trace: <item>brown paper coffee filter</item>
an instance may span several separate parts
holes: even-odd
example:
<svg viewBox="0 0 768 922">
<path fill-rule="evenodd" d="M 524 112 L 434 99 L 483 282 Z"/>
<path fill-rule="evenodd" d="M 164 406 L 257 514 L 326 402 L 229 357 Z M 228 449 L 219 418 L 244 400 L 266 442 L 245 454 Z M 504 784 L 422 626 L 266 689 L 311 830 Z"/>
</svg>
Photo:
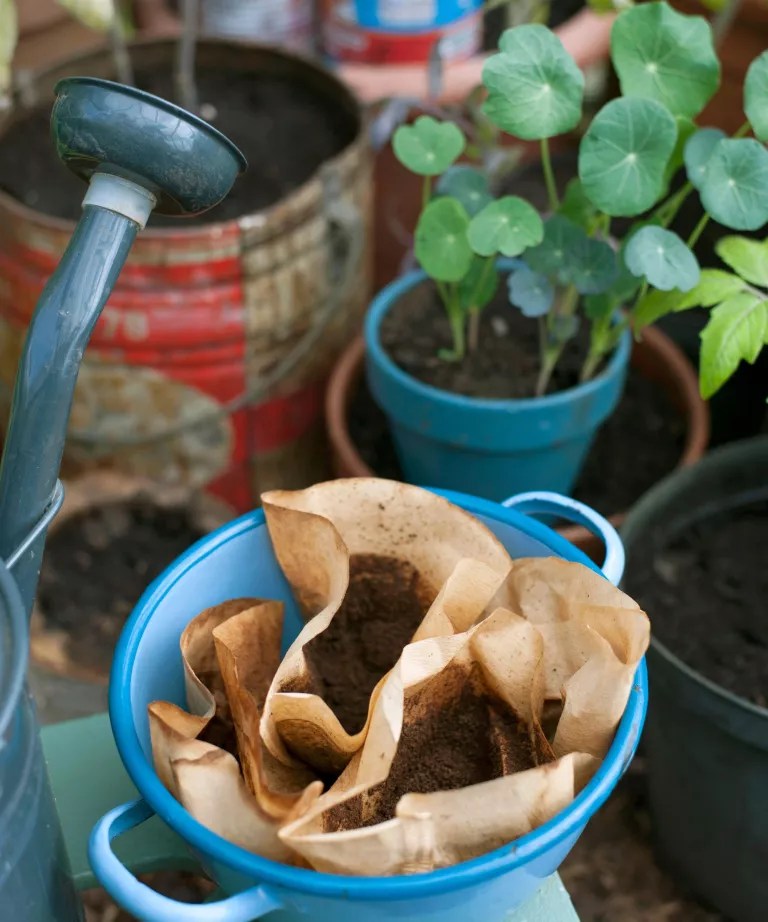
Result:
<svg viewBox="0 0 768 922">
<path fill-rule="evenodd" d="M 213 633 L 216 627 L 240 612 L 261 603 L 260 599 L 242 598 L 228 601 L 206 609 L 190 621 L 182 633 L 180 643 L 184 671 L 187 702 L 190 713 L 168 702 L 153 702 L 148 707 L 149 724 L 154 763 L 159 776 L 167 788 L 174 793 L 171 766 L 172 759 L 185 752 L 184 743 L 203 737 L 205 741 L 234 753 L 236 744 L 230 709 L 217 661 Z"/>
<path fill-rule="evenodd" d="M 250 850 L 281 861 L 296 861 L 296 857 L 277 837 L 279 825 L 295 818 L 321 794 L 322 786 L 308 769 L 290 770 L 265 755 L 258 732 L 262 704 L 279 661 L 283 611 L 282 603 L 242 598 L 206 610 L 191 621 L 180 638 L 189 705 L 201 713 L 193 715 L 168 702 L 153 702 L 148 708 L 153 757 L 158 775 L 169 790 L 197 820 L 218 834 Z M 218 724 L 217 737 L 228 740 L 240 758 L 240 765 L 231 753 L 199 737 Z"/>
<path fill-rule="evenodd" d="M 209 744 L 196 740 L 188 740 L 185 757 L 175 759 L 172 764 L 177 797 L 188 812 L 199 822 L 217 835 L 249 851 L 273 860 L 291 864 L 296 862 L 296 854 L 278 837 L 278 826 L 273 817 L 261 810 L 257 801 L 243 780 L 237 760 L 230 754 Z M 294 815 L 298 815 L 316 796 L 314 791 L 306 791 L 305 802 L 297 802 Z"/>
<path fill-rule="evenodd" d="M 283 828 L 281 838 L 317 869 L 337 873 L 368 875 L 412 873 L 438 868 L 476 856 L 531 830 L 564 807 L 595 770 L 598 761 L 585 754 L 571 754 L 556 762 L 537 720 L 543 703 L 540 673 L 544 642 L 535 627 L 513 613 L 500 609 L 462 635 L 427 639 L 410 645 L 380 691 L 365 744 L 340 781 L 299 819 Z"/>
<path fill-rule="evenodd" d="M 364 742 L 377 694 L 403 649 L 421 629 L 420 637 L 464 628 L 479 618 L 511 567 L 510 557 L 490 531 L 462 510 L 430 492 L 404 484 L 369 478 L 328 482 L 302 491 L 265 493 L 262 500 L 275 554 L 309 621 L 284 658 L 267 697 L 260 733 L 274 757 L 289 766 L 302 761 L 325 773 L 340 773 Z"/>
</svg>

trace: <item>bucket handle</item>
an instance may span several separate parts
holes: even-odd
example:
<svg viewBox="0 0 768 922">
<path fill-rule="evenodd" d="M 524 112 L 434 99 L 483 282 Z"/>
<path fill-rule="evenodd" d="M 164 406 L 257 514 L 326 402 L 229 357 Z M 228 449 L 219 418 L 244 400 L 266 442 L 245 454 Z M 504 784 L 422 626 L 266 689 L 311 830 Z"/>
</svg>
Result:
<svg viewBox="0 0 768 922">
<path fill-rule="evenodd" d="M 262 886 L 257 886 L 220 901 L 199 905 L 176 901 L 157 893 L 141 882 L 126 868 L 112 850 L 110 841 L 153 817 L 155 813 L 144 800 L 138 799 L 114 808 L 97 822 L 91 834 L 88 847 L 89 861 L 98 880 L 119 905 L 143 922 L 179 922 L 180 918 L 188 922 L 250 922 L 284 906 Z"/>
<path fill-rule="evenodd" d="M 502 505 L 527 515 L 551 515 L 586 528 L 604 543 L 606 550 L 605 558 L 601 568 L 606 578 L 614 585 L 618 585 L 624 572 L 625 554 L 622 541 L 618 533 L 608 520 L 588 506 L 576 500 L 557 493 L 544 491 L 535 491 L 516 495 L 505 500 Z"/>
</svg>

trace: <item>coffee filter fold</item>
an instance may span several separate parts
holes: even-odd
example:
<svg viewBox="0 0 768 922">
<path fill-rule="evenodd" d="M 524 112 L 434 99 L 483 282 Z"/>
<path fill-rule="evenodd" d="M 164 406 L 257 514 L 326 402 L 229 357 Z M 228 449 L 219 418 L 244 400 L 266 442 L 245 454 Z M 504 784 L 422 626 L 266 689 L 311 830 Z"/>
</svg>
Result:
<svg viewBox="0 0 768 922">
<path fill-rule="evenodd" d="M 273 758 L 288 766 L 305 763 L 328 775 L 341 772 L 363 745 L 381 687 L 403 647 L 413 640 L 462 631 L 478 620 L 501 589 L 512 562 L 502 544 L 478 520 L 438 495 L 409 485 L 372 478 L 356 478 L 325 483 L 300 491 L 272 491 L 261 497 L 275 554 L 305 616 L 310 619 L 283 659 L 268 693 L 260 733 Z M 328 680 L 318 674 L 317 664 L 325 645 L 334 637 L 334 618 L 344 616 L 360 596 L 377 598 L 377 584 L 385 596 L 388 582 L 412 587 L 414 618 L 404 626 L 391 662 L 377 662 L 378 673 L 354 722 L 345 719 L 338 706 L 328 702 Z M 366 627 L 368 647 L 374 650 L 382 632 L 392 630 L 391 622 L 375 620 L 375 611 Z"/>
</svg>

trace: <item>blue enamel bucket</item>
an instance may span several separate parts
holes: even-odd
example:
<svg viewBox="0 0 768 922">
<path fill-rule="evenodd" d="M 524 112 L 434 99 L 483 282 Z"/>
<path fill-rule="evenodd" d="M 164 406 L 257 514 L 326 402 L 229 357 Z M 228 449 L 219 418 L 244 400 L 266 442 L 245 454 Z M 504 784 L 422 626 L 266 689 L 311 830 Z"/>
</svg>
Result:
<svg viewBox="0 0 768 922">
<path fill-rule="evenodd" d="M 142 799 L 115 808 L 98 822 L 92 833 L 88 855 L 97 878 L 116 901 L 135 916 L 149 922 L 249 922 L 269 914 L 269 922 L 384 922 L 422 922 L 438 918 L 443 922 L 500 922 L 532 896 L 543 880 L 557 870 L 590 819 L 610 794 L 635 754 L 645 717 L 647 696 L 647 676 L 644 660 L 640 665 L 626 710 L 601 769 L 573 802 L 550 821 L 512 843 L 469 862 L 424 874 L 385 878 L 344 877 L 290 867 L 264 859 L 222 839 L 195 821 L 165 788 L 153 769 L 146 705 L 161 698 L 186 706 L 179 638 L 188 621 L 202 609 L 233 597 L 253 596 L 284 600 L 286 607 L 284 643 L 287 647 L 303 624 L 287 584 L 274 558 L 262 510 L 255 510 L 202 539 L 174 563 L 146 591 L 126 625 L 115 654 L 110 689 L 110 716 L 119 753 Z M 586 506 L 553 494 L 525 494 L 499 504 L 461 494 L 438 491 L 485 523 L 501 540 L 512 557 L 554 555 L 598 569 L 584 554 L 530 515 L 555 515 L 587 526 L 606 542 L 607 554 L 603 572 L 615 584 L 622 575 L 624 555 L 619 537 L 609 524 Z M 185 841 L 203 868 L 229 897 L 217 902 L 194 907 L 162 897 L 135 879 L 111 850 L 111 840 L 150 818 L 155 813 Z"/>
</svg>

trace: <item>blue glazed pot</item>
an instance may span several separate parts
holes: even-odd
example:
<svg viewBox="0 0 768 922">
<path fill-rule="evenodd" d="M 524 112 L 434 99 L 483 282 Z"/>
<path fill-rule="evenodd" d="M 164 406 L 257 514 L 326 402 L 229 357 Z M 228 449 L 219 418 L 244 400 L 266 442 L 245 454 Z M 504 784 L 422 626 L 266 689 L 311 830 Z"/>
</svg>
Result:
<svg viewBox="0 0 768 922">
<path fill-rule="evenodd" d="M 472 398 L 451 393 L 422 383 L 399 368 L 381 346 L 379 333 L 383 318 L 404 293 L 426 279 L 425 273 L 418 271 L 403 276 L 382 290 L 372 303 L 365 321 L 366 367 L 369 386 L 375 400 L 388 418 L 395 447 L 407 481 L 463 491 L 497 501 L 515 492 L 545 490 L 568 494 L 575 483 L 599 427 L 614 410 L 622 394 L 631 351 L 631 335 L 627 330 L 603 371 L 593 379 L 568 390 L 539 398 L 497 400 Z M 501 260 L 500 269 L 512 269 L 514 262 Z"/>
<path fill-rule="evenodd" d="M 179 637 L 190 619 L 201 609 L 234 597 L 254 596 L 285 601 L 284 649 L 304 626 L 290 590 L 275 560 L 262 511 L 254 511 L 201 540 L 160 576 L 145 593 L 125 627 L 114 658 L 110 692 L 110 715 L 117 746 L 128 772 L 143 798 L 110 811 L 95 827 L 89 849 L 90 862 L 100 882 L 115 899 L 137 918 L 154 922 L 247 922 L 273 912 L 269 922 L 386 922 L 422 922 L 427 918 L 450 922 L 501 922 L 534 893 L 542 881 L 559 867 L 591 817 L 609 795 L 633 757 L 644 722 L 647 690 L 645 663 L 640 664 L 631 696 L 611 747 L 598 772 L 572 804 L 547 823 L 513 843 L 474 860 L 453 867 L 409 877 L 375 878 L 344 877 L 285 866 L 254 855 L 220 838 L 195 821 L 165 788 L 153 768 L 146 705 L 159 699 L 186 705 Z M 110 849 L 110 840 L 155 814 L 180 835 L 209 874 L 232 897 L 203 907 L 180 904 L 149 890 L 132 876 Z M 547 527 L 516 510 L 460 494 L 446 493 L 447 498 L 479 518 L 499 537 L 512 557 L 556 555 L 598 569 L 587 557 Z M 569 500 L 541 496 L 509 500 L 510 506 L 524 500 L 530 512 L 553 514 L 597 525 L 610 547 L 605 569 L 615 583 L 622 575 L 623 549 L 612 527 L 594 513 Z"/>
</svg>

